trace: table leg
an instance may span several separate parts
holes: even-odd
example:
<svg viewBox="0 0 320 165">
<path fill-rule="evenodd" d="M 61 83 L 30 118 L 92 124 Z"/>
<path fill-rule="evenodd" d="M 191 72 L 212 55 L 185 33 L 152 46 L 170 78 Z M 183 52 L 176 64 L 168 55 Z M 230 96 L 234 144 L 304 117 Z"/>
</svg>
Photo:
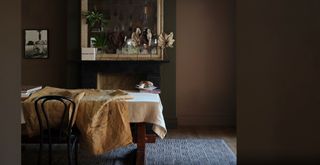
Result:
<svg viewBox="0 0 320 165">
<path fill-rule="evenodd" d="M 146 130 L 145 123 L 137 123 L 136 125 L 137 131 L 137 135 L 136 133 L 137 139 L 136 138 L 137 142 L 137 146 L 136 159 L 136 165 L 144 165 L 145 157 L 145 151 L 146 135 Z"/>
</svg>

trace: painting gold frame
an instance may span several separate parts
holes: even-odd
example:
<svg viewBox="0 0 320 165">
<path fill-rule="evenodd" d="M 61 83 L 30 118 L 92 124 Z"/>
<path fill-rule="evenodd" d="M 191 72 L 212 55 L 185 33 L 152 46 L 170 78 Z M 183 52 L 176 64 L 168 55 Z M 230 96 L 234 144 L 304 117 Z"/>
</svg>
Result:
<svg viewBox="0 0 320 165">
<path fill-rule="evenodd" d="M 139 61 L 146 60 L 155 60 L 155 61 L 159 60 L 163 60 L 164 53 L 162 48 L 157 47 L 157 54 L 111 54 L 103 53 L 99 54 L 99 52 L 96 56 L 96 60 L 113 60 L 115 61 L 120 60 L 118 61 L 125 60 L 135 60 Z M 163 16 L 164 12 L 164 0 L 156 0 L 157 2 L 157 36 L 158 36 L 163 32 L 164 20 Z M 82 16 L 81 19 L 81 47 L 86 48 L 84 47 L 89 47 L 88 38 L 88 25 L 86 21 L 86 18 Z M 88 11 L 88 1 L 90 0 L 81 0 L 81 13 L 84 13 Z"/>
</svg>

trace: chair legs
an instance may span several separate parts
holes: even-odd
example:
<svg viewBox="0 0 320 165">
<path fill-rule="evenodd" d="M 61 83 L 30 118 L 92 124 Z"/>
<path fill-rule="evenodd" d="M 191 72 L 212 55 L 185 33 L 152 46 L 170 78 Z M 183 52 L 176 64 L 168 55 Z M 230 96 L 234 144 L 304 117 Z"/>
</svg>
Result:
<svg viewBox="0 0 320 165">
<path fill-rule="evenodd" d="M 43 145 L 41 141 L 39 148 L 38 155 L 38 162 L 37 160 L 38 164 L 39 165 L 41 165 L 42 153 L 43 147 L 42 149 Z"/>
<path fill-rule="evenodd" d="M 40 165 L 41 165 L 42 159 L 43 144 L 41 141 L 39 148 L 38 155 L 38 159 L 37 164 Z M 49 152 L 48 150 L 49 154 L 48 157 L 49 155 L 48 162 L 49 160 L 49 165 L 52 165 L 52 144 L 49 144 Z"/>
<path fill-rule="evenodd" d="M 78 139 L 76 139 L 75 142 L 74 146 L 75 144 L 75 152 L 74 150 L 75 154 L 75 158 L 74 162 L 75 160 L 75 165 L 78 165 Z"/>
<path fill-rule="evenodd" d="M 53 144 L 49 143 L 49 165 L 52 165 L 52 145 Z"/>
<path fill-rule="evenodd" d="M 68 165 L 71 165 L 72 163 L 72 154 L 69 152 L 73 149 L 70 148 L 70 140 L 69 140 L 67 145 L 68 155 Z M 71 144 L 71 146 L 72 146 L 72 145 Z"/>
<path fill-rule="evenodd" d="M 78 140 L 76 137 L 75 139 L 71 141 L 73 143 L 69 144 L 71 143 L 68 143 L 68 153 L 69 165 L 77 165 L 78 163 Z"/>
<path fill-rule="evenodd" d="M 68 165 L 78 165 L 78 139 L 73 140 L 73 143 L 67 143 L 67 152 Z M 41 165 L 42 160 L 43 144 L 44 143 L 40 143 L 38 153 L 38 159 L 37 164 L 40 165 Z M 49 165 L 52 165 L 52 144 L 49 144 L 49 149 L 48 153 L 49 153 L 48 157 Z"/>
</svg>

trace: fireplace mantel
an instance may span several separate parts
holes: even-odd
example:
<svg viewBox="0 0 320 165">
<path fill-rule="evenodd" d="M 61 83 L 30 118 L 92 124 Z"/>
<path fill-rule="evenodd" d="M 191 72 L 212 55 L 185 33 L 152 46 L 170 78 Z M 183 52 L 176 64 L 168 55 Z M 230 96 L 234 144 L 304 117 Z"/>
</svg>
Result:
<svg viewBox="0 0 320 165">
<path fill-rule="evenodd" d="M 160 87 L 160 79 L 161 81 L 160 72 L 160 65 L 166 63 L 170 62 L 167 60 L 156 61 L 152 60 L 144 61 L 106 61 L 98 60 L 96 61 L 81 61 L 81 88 L 98 88 L 98 74 L 109 75 L 107 74 L 113 75 L 115 74 L 124 76 L 129 75 L 134 76 L 141 77 L 141 80 L 145 80 L 152 81 L 156 87 Z M 133 88 L 135 84 L 132 84 Z M 124 80 L 119 80 L 122 81 Z M 134 82 L 137 83 L 139 82 Z"/>
<path fill-rule="evenodd" d="M 138 64 L 151 63 L 155 64 L 156 63 L 160 64 L 163 63 L 168 63 L 171 61 L 167 60 L 91 60 L 93 61 L 87 60 L 89 61 L 81 61 L 80 63 L 84 64 L 93 63 L 121 63 L 134 64 L 134 63 Z"/>
</svg>

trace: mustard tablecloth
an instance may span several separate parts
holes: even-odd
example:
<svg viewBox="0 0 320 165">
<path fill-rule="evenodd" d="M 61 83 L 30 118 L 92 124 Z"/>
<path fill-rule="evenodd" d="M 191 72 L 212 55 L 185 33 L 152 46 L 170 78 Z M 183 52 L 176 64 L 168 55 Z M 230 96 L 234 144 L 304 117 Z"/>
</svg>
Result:
<svg viewBox="0 0 320 165">
<path fill-rule="evenodd" d="M 111 90 L 79 89 L 73 90 L 50 87 L 46 87 L 41 90 L 33 94 L 23 102 L 23 111 L 27 132 L 31 136 L 39 134 L 39 127 L 37 117 L 34 108 L 34 101 L 39 97 L 46 95 L 59 95 L 71 98 L 76 104 L 76 117 L 75 122 L 81 133 L 81 142 L 83 147 L 93 154 L 100 154 L 122 146 L 125 146 L 132 143 L 132 139 L 129 121 L 128 105 L 125 100 L 133 97 L 120 91 Z M 57 103 L 49 103 L 47 108 L 51 109 L 49 115 L 51 125 L 55 125 L 57 124 L 62 113 L 57 110 Z"/>
</svg>

